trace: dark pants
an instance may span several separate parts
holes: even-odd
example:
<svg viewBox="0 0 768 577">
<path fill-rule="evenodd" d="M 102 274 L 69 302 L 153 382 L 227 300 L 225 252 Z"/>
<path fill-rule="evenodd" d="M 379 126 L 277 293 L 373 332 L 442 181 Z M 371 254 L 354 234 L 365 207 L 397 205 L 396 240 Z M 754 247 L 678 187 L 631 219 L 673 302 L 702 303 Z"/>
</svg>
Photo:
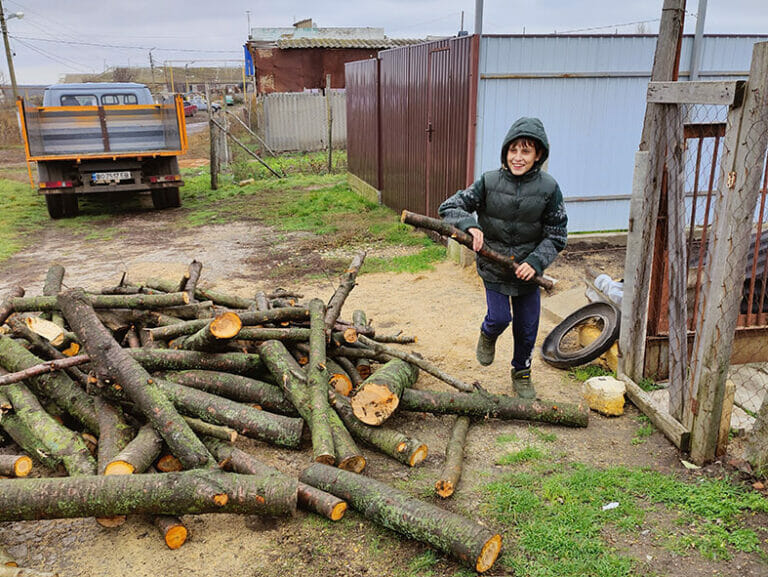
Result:
<svg viewBox="0 0 768 577">
<path fill-rule="evenodd" d="M 537 335 L 540 315 L 540 291 L 536 290 L 529 294 L 511 297 L 486 288 L 487 313 L 480 329 L 489 337 L 497 337 L 512 323 L 514 343 L 514 349 L 512 365 L 516 371 L 530 367 L 532 353 Z"/>
</svg>

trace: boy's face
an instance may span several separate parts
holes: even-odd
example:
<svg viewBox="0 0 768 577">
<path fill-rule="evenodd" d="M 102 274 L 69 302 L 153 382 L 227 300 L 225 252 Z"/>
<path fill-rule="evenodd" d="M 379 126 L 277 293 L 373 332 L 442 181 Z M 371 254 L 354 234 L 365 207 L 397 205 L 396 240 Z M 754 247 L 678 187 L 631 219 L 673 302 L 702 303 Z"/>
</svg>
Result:
<svg viewBox="0 0 768 577">
<path fill-rule="evenodd" d="M 513 142 L 509 147 L 507 153 L 507 165 L 512 173 L 517 176 L 525 175 L 541 157 L 542 153 L 540 152 L 537 153 L 535 147 L 529 143 L 517 140 Z"/>
</svg>

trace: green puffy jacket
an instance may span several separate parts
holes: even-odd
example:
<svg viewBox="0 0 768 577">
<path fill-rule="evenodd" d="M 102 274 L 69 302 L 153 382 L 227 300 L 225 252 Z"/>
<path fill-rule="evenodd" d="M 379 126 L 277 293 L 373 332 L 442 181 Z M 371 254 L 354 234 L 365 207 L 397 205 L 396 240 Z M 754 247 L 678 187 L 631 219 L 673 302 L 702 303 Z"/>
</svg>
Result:
<svg viewBox="0 0 768 577">
<path fill-rule="evenodd" d="M 474 227 L 482 230 L 488 247 L 505 255 L 512 255 L 518 263 L 527 262 L 540 276 L 567 244 L 567 217 L 561 191 L 555 179 L 540 168 L 549 155 L 549 144 L 543 125 L 539 119 L 524 117 L 515 122 L 506 134 L 501 151 L 502 168 L 486 172 L 466 190 L 459 191 L 440 205 L 439 214 L 448 222 L 464 231 Z M 511 269 L 478 255 L 476 259 L 478 272 L 487 287 L 495 291 L 512 296 L 533 292 L 538 287 L 534 283 L 517 279 Z M 520 137 L 530 137 L 539 141 L 543 148 L 542 156 L 526 174 L 517 177 L 511 173 L 506 164 L 507 150 L 511 142 Z"/>
</svg>

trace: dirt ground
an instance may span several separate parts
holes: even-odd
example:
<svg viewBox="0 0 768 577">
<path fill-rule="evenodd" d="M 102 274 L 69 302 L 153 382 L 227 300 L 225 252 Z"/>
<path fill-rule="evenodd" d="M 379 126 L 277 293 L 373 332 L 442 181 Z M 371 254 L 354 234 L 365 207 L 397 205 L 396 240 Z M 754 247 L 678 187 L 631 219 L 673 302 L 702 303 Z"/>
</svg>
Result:
<svg viewBox="0 0 768 577">
<path fill-rule="evenodd" d="M 133 516 L 121 527 L 107 530 L 90 519 L 0 523 L 0 543 L 23 566 L 56 572 L 65 577 L 189 575 L 204 577 L 251 577 L 313 574 L 344 576 L 410 576 L 409 563 L 428 548 L 375 526 L 352 510 L 336 525 L 302 512 L 289 519 L 266 520 L 254 517 L 207 515 L 185 517 L 191 537 L 180 550 L 169 551 L 147 517 Z M 47 267 L 56 262 L 66 267 L 65 285 L 97 290 L 117 283 L 124 271 L 133 282 L 157 275 L 177 279 L 194 258 L 203 263 L 202 285 L 246 296 L 280 287 L 327 299 L 337 285 L 335 275 L 324 272 L 324 254 L 309 250 L 306 235 L 278 233 L 254 221 L 187 229 L 174 227 L 184 208 L 159 212 L 140 208 L 95 227 L 112 229 L 111 240 L 88 240 L 84 234 L 53 226 L 42 233 L 31 248 L 0 265 L 0 296 L 14 285 L 24 286 L 29 294 L 40 294 Z M 413 274 L 361 274 L 341 316 L 363 308 L 378 331 L 418 336 L 418 343 L 411 348 L 466 382 L 476 380 L 493 393 L 509 393 L 509 363 L 512 347 L 511 334 L 501 336 L 496 363 L 484 369 L 474 359 L 475 338 L 484 312 L 483 289 L 473 269 L 445 262 L 428 272 Z M 677 450 L 658 431 L 641 444 L 631 442 L 640 425 L 636 408 L 628 406 L 624 417 L 608 418 L 592 413 L 588 428 L 531 427 L 529 423 L 489 420 L 473 424 L 468 435 L 464 475 L 454 498 L 440 505 L 494 526 L 478 513 L 482 487 L 503 470 L 493 462 L 503 454 L 532 442 L 540 429 L 557 434 L 556 450 L 564 462 L 576 461 L 598 466 L 623 465 L 686 473 Z M 418 468 L 410 469 L 372 450 L 365 449 L 368 475 L 395 485 L 408 482 L 409 490 L 428 495 L 442 464 L 453 417 L 402 413 L 393 418 L 393 425 L 419 438 L 429 446 L 429 457 Z M 751 558 L 736 558 L 729 562 L 711 562 L 696 554 L 683 558 L 666 551 L 647 534 L 609 536 L 615 549 L 639 559 L 646 574 L 691 577 L 706 573 L 731 577 L 768 574 L 768 569 Z M 623 265 L 623 250 L 610 243 L 581 239 L 573 243 L 547 273 L 560 280 L 559 291 L 578 286 L 585 264 L 619 278 Z M 544 364 L 537 351 L 534 361 L 534 379 L 541 398 L 575 402 L 580 399 L 580 388 L 561 371 Z M 282 451 L 254 441 L 239 440 L 237 444 L 287 473 L 296 474 L 310 462 L 310 450 Z M 316 263 L 317 281 L 274 275 L 288 260 L 299 258 Z M 441 556 L 428 574 L 438 576 L 466 575 L 455 561 Z M 423 373 L 416 387 L 447 390 L 446 386 Z M 555 325 L 544 316 L 538 344 Z M 495 440 L 501 435 L 515 435 L 520 439 L 500 446 Z M 505 575 L 499 564 L 486 574 Z"/>
</svg>

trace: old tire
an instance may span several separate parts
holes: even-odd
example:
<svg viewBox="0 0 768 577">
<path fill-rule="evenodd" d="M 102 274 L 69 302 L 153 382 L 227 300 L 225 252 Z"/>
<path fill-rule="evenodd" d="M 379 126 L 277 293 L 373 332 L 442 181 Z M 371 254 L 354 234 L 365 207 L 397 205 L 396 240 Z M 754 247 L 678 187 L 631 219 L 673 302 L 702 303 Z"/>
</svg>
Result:
<svg viewBox="0 0 768 577">
<path fill-rule="evenodd" d="M 180 196 L 180 192 L 178 186 L 177 187 L 165 189 L 166 199 L 166 207 L 171 208 L 177 208 L 181 206 Z"/>
<path fill-rule="evenodd" d="M 619 336 L 620 320 L 620 314 L 617 308 L 612 304 L 603 302 L 595 302 L 582 307 L 567 317 L 548 334 L 542 346 L 542 355 L 545 361 L 556 368 L 568 368 L 585 364 L 597 358 L 609 349 Z M 573 346 L 574 336 L 578 334 L 578 327 L 590 323 L 594 323 L 601 329 L 600 336 L 586 347 Z"/>
<path fill-rule="evenodd" d="M 49 194 L 45 196 L 49 216 L 53 219 L 67 218 L 77 216 L 78 212 L 78 202 L 75 194 Z"/>
</svg>

